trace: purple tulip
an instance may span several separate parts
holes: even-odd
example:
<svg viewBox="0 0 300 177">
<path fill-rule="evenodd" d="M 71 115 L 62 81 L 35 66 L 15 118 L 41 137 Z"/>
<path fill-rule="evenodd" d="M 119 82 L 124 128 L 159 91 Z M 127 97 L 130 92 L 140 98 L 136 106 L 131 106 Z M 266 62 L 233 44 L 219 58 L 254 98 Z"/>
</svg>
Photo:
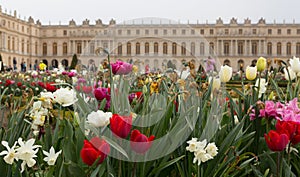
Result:
<svg viewBox="0 0 300 177">
<path fill-rule="evenodd" d="M 117 63 L 112 63 L 111 65 L 113 74 L 120 75 L 124 75 L 129 74 L 132 70 L 132 66 L 134 66 L 130 64 L 119 60 L 117 61 L 115 62 Z"/>
<path fill-rule="evenodd" d="M 110 100 L 109 88 L 108 90 L 108 88 L 98 87 L 100 88 L 96 88 L 94 91 L 95 98 L 100 101 L 102 101 L 104 99 L 108 100 L 106 101 Z"/>
<path fill-rule="evenodd" d="M 73 77 L 77 75 L 76 74 L 75 72 L 69 72 L 68 75 L 69 77 Z"/>
<path fill-rule="evenodd" d="M 63 71 L 62 74 L 63 75 L 68 75 L 68 72 L 67 71 Z"/>
</svg>

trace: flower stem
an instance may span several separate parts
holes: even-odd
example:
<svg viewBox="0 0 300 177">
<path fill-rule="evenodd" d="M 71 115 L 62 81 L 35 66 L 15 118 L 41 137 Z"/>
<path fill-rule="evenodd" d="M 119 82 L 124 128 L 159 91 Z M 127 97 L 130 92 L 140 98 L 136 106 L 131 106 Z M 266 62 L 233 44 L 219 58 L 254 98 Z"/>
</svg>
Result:
<svg viewBox="0 0 300 177">
<path fill-rule="evenodd" d="M 280 177 L 280 165 L 281 167 L 280 162 L 281 164 L 280 158 L 281 156 L 279 151 L 277 154 L 277 170 L 276 174 L 277 172 L 276 176 L 279 177 Z"/>
</svg>

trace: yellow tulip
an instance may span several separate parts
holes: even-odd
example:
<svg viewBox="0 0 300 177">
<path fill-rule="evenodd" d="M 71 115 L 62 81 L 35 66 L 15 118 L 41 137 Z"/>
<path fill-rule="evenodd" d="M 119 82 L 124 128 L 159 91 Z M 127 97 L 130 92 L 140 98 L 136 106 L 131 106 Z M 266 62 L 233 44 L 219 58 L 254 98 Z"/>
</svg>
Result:
<svg viewBox="0 0 300 177">
<path fill-rule="evenodd" d="M 220 72 L 219 73 L 220 81 L 224 83 L 225 82 L 231 81 L 230 80 L 232 76 L 232 68 L 230 66 L 224 65 L 226 66 L 221 66 Z"/>
<path fill-rule="evenodd" d="M 246 71 L 246 78 L 249 80 L 254 80 L 256 78 L 257 74 L 257 67 L 256 66 L 254 67 L 247 66 Z"/>
<path fill-rule="evenodd" d="M 257 62 L 256 64 L 257 68 L 257 71 L 260 72 L 264 71 L 266 67 L 267 63 L 265 58 L 264 57 L 260 57 Z"/>
</svg>

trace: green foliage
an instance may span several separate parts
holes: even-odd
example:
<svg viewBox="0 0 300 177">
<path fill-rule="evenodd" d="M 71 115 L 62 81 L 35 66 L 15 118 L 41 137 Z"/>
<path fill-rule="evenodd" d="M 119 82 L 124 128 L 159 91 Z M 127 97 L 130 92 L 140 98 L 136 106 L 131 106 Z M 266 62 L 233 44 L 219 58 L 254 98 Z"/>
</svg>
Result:
<svg viewBox="0 0 300 177">
<path fill-rule="evenodd" d="M 71 64 L 69 69 L 71 70 L 76 68 L 77 62 L 78 64 L 78 59 L 76 54 L 74 54 L 72 58 Z"/>
</svg>

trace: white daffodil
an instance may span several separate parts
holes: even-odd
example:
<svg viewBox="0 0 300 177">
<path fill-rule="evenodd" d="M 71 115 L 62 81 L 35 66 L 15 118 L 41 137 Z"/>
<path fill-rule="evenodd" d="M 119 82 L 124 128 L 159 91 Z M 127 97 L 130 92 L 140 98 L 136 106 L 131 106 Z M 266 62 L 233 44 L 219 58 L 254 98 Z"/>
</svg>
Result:
<svg viewBox="0 0 300 177">
<path fill-rule="evenodd" d="M 20 147 L 16 149 L 17 153 L 17 157 L 21 160 L 23 160 L 23 163 L 21 165 L 21 172 L 23 172 L 25 168 L 26 163 L 28 167 L 30 167 L 34 166 L 36 162 L 36 161 L 32 158 L 37 157 L 36 154 L 37 153 L 39 149 L 38 148 L 42 146 L 38 145 L 34 145 L 35 141 L 35 139 L 29 139 L 28 141 L 24 142 L 23 143 L 22 138 L 19 138 L 18 141 L 18 143 Z"/>
<path fill-rule="evenodd" d="M 294 80 L 296 77 L 296 73 L 290 68 L 292 67 L 288 67 L 288 69 L 284 68 L 283 71 L 284 69 L 284 76 L 286 80 L 291 80 L 289 79 Z"/>
<path fill-rule="evenodd" d="M 219 73 L 219 77 L 221 82 L 226 82 L 230 81 L 230 80 L 232 76 L 232 67 L 231 67 L 227 65 L 223 66 L 221 66 Z"/>
<path fill-rule="evenodd" d="M 42 102 L 41 101 L 37 101 L 33 103 L 32 110 L 30 111 L 38 111 L 42 106 Z"/>
<path fill-rule="evenodd" d="M 211 155 L 213 157 L 217 155 L 218 154 L 217 150 L 218 152 L 218 149 L 214 142 L 213 143 L 209 143 L 205 149 L 209 155 Z"/>
<path fill-rule="evenodd" d="M 246 78 L 249 80 L 254 80 L 256 78 L 257 74 L 257 67 L 256 66 L 252 67 L 248 66 L 246 68 Z"/>
<path fill-rule="evenodd" d="M 16 152 L 15 147 L 17 143 L 16 141 L 13 146 L 10 148 L 7 141 L 3 141 L 1 142 L 3 146 L 5 146 L 7 150 L 2 151 L 0 154 L 0 156 L 5 155 L 7 155 L 3 157 L 5 158 L 3 158 L 6 163 L 11 165 L 14 161 L 14 159 L 18 160 L 17 155 L 16 157 Z"/>
<path fill-rule="evenodd" d="M 54 165 L 58 157 L 61 153 L 62 150 L 61 150 L 56 153 L 55 152 L 54 148 L 52 147 L 54 146 L 51 147 L 49 152 L 45 151 L 43 151 L 43 154 L 47 156 L 47 158 L 46 156 L 43 160 L 47 162 L 49 166 L 50 165 Z"/>
<path fill-rule="evenodd" d="M 36 75 L 37 77 L 38 73 L 37 71 L 33 71 L 32 70 L 31 75 L 35 77 Z"/>
<path fill-rule="evenodd" d="M 110 112 L 104 112 L 100 110 L 96 111 L 98 112 L 94 112 L 94 111 L 90 113 L 87 117 L 87 122 L 92 125 L 96 127 L 101 127 L 106 126 L 111 122 L 109 121 L 112 116 L 112 113 Z"/>
<path fill-rule="evenodd" d="M 297 59 L 294 55 L 293 59 L 290 59 L 289 64 L 290 62 L 291 68 L 295 73 L 299 73 L 300 71 L 300 62 L 298 57 Z"/>
<path fill-rule="evenodd" d="M 199 150 L 194 153 L 195 157 L 194 158 L 193 163 L 196 163 L 198 160 L 198 165 L 202 164 L 201 163 L 201 162 L 205 162 L 211 159 L 213 159 L 213 157 L 204 150 Z"/>
<path fill-rule="evenodd" d="M 65 88 L 61 88 L 57 90 L 53 93 L 54 99 L 54 101 L 60 104 L 64 107 L 69 106 L 73 104 L 77 101 L 76 94 L 76 93 L 73 89 Z"/>
<path fill-rule="evenodd" d="M 176 71 L 179 77 L 179 78 L 184 80 L 188 78 L 190 74 L 190 70 L 188 69 L 187 69 L 180 71 Z"/>
<path fill-rule="evenodd" d="M 262 94 L 266 92 L 267 88 L 268 87 L 266 87 L 268 83 L 267 83 L 265 78 L 258 78 L 256 81 L 255 87 L 256 85 L 257 89 L 259 86 L 259 92 L 258 90 L 259 94 L 258 97 L 260 98 Z"/>
<path fill-rule="evenodd" d="M 190 145 L 187 147 L 186 146 L 186 150 L 191 152 L 195 152 L 197 149 L 197 138 L 191 138 L 193 139 L 186 142 Z"/>
</svg>

